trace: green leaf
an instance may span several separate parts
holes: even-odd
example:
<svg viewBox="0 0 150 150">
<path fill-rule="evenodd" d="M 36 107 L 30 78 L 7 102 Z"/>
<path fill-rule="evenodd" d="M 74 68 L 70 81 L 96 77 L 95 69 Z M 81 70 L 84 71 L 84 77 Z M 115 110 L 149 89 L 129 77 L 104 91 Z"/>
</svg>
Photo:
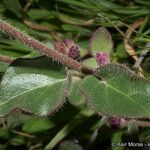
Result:
<svg viewBox="0 0 150 150">
<path fill-rule="evenodd" d="M 15 49 L 17 51 L 25 53 L 28 53 L 33 51 L 33 49 L 28 47 L 29 46 L 23 45 L 25 44 L 21 44 L 19 43 L 18 45 L 18 41 L 11 39 L 12 40 L 8 39 L 1 39 L 0 42 L 1 43 L 4 45 L 9 46 L 9 49 Z"/>
<path fill-rule="evenodd" d="M 70 94 L 69 92 L 68 98 L 71 104 L 76 106 L 77 105 L 83 104 L 84 102 L 84 98 L 80 92 L 79 88 L 80 90 L 81 80 L 81 79 L 77 77 L 71 77 L 73 78 L 72 81 L 70 89 Z"/>
<path fill-rule="evenodd" d="M 34 120 L 32 119 L 36 116 L 32 117 L 34 116 L 29 116 L 28 114 L 24 114 L 20 112 L 12 112 L 9 116 L 8 115 L 6 119 L 7 125 L 6 127 L 9 129 L 9 128 L 13 128 L 20 125 L 24 124 L 25 121 L 30 120 Z"/>
<path fill-rule="evenodd" d="M 12 40 L 6 39 L 1 39 L 0 42 L 0 55 L 4 55 L 15 58 L 18 57 L 18 58 L 31 53 L 32 51 L 33 53 L 33 49 L 30 48 L 22 44 L 18 44 L 18 41 L 14 40 L 10 39 Z"/>
<path fill-rule="evenodd" d="M 92 36 L 90 41 L 89 50 L 92 54 L 95 54 L 97 52 L 106 52 L 110 53 L 113 47 L 113 44 L 110 33 L 108 32 L 106 28 L 100 27 L 100 28 L 96 30 L 94 34 Z"/>
<path fill-rule="evenodd" d="M 0 116 L 3 116 L 7 114 L 12 110 L 16 108 L 30 112 L 37 115 L 44 116 L 52 113 L 56 111 L 64 102 L 67 93 L 67 80 L 65 77 L 65 72 L 64 67 L 51 59 L 46 57 L 47 56 L 43 56 L 33 59 L 19 59 L 13 62 L 8 68 L 2 79 L 0 87 Z"/>
<path fill-rule="evenodd" d="M 52 13 L 50 12 L 52 11 L 49 11 L 45 9 L 46 10 L 42 9 L 31 9 L 28 11 L 28 15 L 31 19 L 35 20 L 33 19 L 42 19 L 46 17 L 53 17 Z"/>
<path fill-rule="evenodd" d="M 150 6 L 150 1 L 144 0 L 135 0 L 135 2 L 145 5 L 146 5 Z"/>
<path fill-rule="evenodd" d="M 21 16 L 22 12 L 22 6 L 20 4 L 19 0 L 12 0 L 14 1 L 10 0 L 3 0 L 3 2 L 8 10 L 14 13 L 20 18 L 22 15 Z"/>
<path fill-rule="evenodd" d="M 41 40 L 45 39 L 48 40 L 52 40 L 52 39 L 49 33 L 46 33 L 34 30 L 19 22 L 13 19 L 9 19 L 11 18 L 7 19 L 9 23 L 10 21 L 11 23 L 11 25 L 14 26 L 19 29 L 34 37 L 36 37 L 36 39 L 43 39 Z"/>
<path fill-rule="evenodd" d="M 0 72 L 5 72 L 9 64 L 4 62 L 0 62 Z"/>
<path fill-rule="evenodd" d="M 92 58 L 87 59 L 82 62 L 84 65 L 90 68 L 93 68 L 94 69 L 99 67 L 98 63 L 97 63 L 95 58 L 92 57 Z"/>
<path fill-rule="evenodd" d="M 90 3 L 90 6 L 87 2 L 86 4 L 87 1 L 83 2 L 85 3 L 75 0 L 68 0 L 70 1 L 66 0 L 60 0 L 58 1 L 63 2 L 69 4 L 74 5 L 78 7 L 80 7 L 86 9 L 93 9 L 93 7 Z M 95 7 L 94 6 L 94 8 L 95 8 Z"/>
<path fill-rule="evenodd" d="M 67 24 L 63 24 L 65 25 L 62 25 L 63 30 L 68 31 L 70 31 L 76 33 L 78 32 L 83 35 L 86 35 L 90 33 L 90 30 L 86 29 L 86 28 L 74 25 Z"/>
<path fill-rule="evenodd" d="M 103 66 L 98 69 L 97 68 L 96 75 L 101 78 L 103 79 L 99 81 L 96 77 L 92 76 L 87 76 L 83 81 L 81 88 L 86 98 L 88 103 L 91 107 L 94 110 L 98 113 L 100 113 L 111 116 L 135 117 L 143 117 L 150 116 L 150 82 L 146 80 L 143 78 L 139 77 L 131 71 L 129 70 L 125 67 L 121 65 L 117 64 L 108 64 L 104 66 Z"/>
<path fill-rule="evenodd" d="M 63 141 L 59 146 L 58 150 L 83 150 L 83 148 L 78 144 L 71 141 Z"/>
<path fill-rule="evenodd" d="M 29 133 L 37 133 L 45 131 L 54 127 L 54 123 L 48 119 L 41 118 L 38 118 L 34 119 L 26 121 L 24 125 L 23 124 L 23 129 L 22 130 Z"/>
</svg>

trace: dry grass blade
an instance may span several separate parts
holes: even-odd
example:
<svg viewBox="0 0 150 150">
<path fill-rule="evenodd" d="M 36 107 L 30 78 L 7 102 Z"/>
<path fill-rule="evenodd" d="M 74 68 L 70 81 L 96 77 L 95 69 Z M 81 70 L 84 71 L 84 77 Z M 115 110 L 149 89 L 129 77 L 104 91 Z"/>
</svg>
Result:
<svg viewBox="0 0 150 150">
<path fill-rule="evenodd" d="M 145 19 L 141 19 L 139 20 L 138 20 L 131 25 L 130 24 L 130 28 L 128 28 L 125 34 L 126 39 L 125 37 L 124 40 L 124 45 L 127 52 L 134 60 L 138 60 L 136 59 L 138 58 L 133 46 L 130 45 L 129 40 L 131 36 L 135 29 L 136 29 L 143 24 L 144 20 Z"/>
<path fill-rule="evenodd" d="M 147 43 L 145 47 L 142 51 L 139 58 L 137 59 L 134 65 L 134 68 L 137 69 L 139 68 L 146 55 L 147 55 L 150 50 L 150 42 L 148 43 Z"/>
<path fill-rule="evenodd" d="M 23 20 L 23 23 L 31 28 L 32 28 L 36 30 L 46 31 L 50 31 L 50 28 L 49 27 L 45 25 L 41 25 L 33 22 L 29 20 Z"/>
</svg>

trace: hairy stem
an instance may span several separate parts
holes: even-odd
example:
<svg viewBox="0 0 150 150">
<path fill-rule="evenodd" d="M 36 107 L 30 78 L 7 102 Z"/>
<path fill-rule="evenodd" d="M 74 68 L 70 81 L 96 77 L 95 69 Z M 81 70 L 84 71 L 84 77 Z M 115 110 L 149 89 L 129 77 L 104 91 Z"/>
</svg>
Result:
<svg viewBox="0 0 150 150">
<path fill-rule="evenodd" d="M 54 60 L 58 61 L 63 64 L 73 69 L 79 70 L 80 71 L 84 73 L 90 74 L 94 73 L 92 72 L 94 71 L 84 66 L 80 63 L 73 59 L 68 57 L 68 56 L 61 53 L 55 50 L 49 48 L 42 43 L 37 40 L 34 39 L 28 35 L 13 27 L 9 24 L 1 20 L 0 21 L 0 30 L 1 30 L 8 34 L 9 36 L 13 37 L 19 41 L 23 43 L 24 43 L 30 47 L 39 51 L 45 54 L 49 57 L 53 58 Z"/>
<path fill-rule="evenodd" d="M 0 56 L 0 62 L 11 63 L 15 60 L 14 59 L 10 57 L 6 56 Z"/>
<path fill-rule="evenodd" d="M 129 120 L 128 123 L 132 121 L 135 122 L 136 125 L 140 127 L 150 127 L 150 121 L 146 121 L 136 120 L 132 119 L 134 120 Z"/>
</svg>

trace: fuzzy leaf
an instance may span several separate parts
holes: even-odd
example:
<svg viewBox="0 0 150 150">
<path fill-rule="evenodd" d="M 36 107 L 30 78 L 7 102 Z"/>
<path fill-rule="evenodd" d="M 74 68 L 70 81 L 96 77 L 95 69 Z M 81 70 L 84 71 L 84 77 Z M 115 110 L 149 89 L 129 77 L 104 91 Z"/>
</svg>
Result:
<svg viewBox="0 0 150 150">
<path fill-rule="evenodd" d="M 19 108 L 30 112 L 37 115 L 44 116 L 48 114 L 50 114 L 57 110 L 64 102 L 68 86 L 66 84 L 67 79 L 65 77 L 64 67 L 51 59 L 46 57 L 47 56 L 44 56 L 33 59 L 19 59 L 13 62 L 8 68 L 2 79 L 0 87 L 0 116 L 3 116 L 10 112 L 12 109 Z"/>
<path fill-rule="evenodd" d="M 71 80 L 73 80 L 71 84 L 70 91 L 68 97 L 69 101 L 71 104 L 76 106 L 84 103 L 85 102 L 84 99 L 83 95 L 81 94 L 79 88 L 80 90 L 81 80 L 81 79 L 77 77 L 72 77 L 73 79 Z"/>
<path fill-rule="evenodd" d="M 2 62 L 0 62 L 0 72 L 5 72 L 8 66 L 8 63 Z"/>
<path fill-rule="evenodd" d="M 111 116 L 135 117 L 145 117 L 150 116 L 150 82 L 138 76 L 123 66 L 118 64 L 108 64 L 97 69 L 96 74 L 98 76 L 102 78 L 102 80 L 98 80 L 96 77 L 92 76 L 88 76 L 84 79 L 81 87 L 89 105 L 98 113 L 100 113 Z"/>
<path fill-rule="evenodd" d="M 90 68 L 94 68 L 93 69 L 100 67 L 99 66 L 95 58 L 92 57 L 92 58 L 87 59 L 82 62 L 84 65 Z"/>
<path fill-rule="evenodd" d="M 96 54 L 96 52 L 106 52 L 110 53 L 113 47 L 113 44 L 110 33 L 108 32 L 106 28 L 100 27 L 102 28 L 97 29 L 93 35 L 92 36 L 90 41 L 89 50 L 92 54 Z"/>
</svg>

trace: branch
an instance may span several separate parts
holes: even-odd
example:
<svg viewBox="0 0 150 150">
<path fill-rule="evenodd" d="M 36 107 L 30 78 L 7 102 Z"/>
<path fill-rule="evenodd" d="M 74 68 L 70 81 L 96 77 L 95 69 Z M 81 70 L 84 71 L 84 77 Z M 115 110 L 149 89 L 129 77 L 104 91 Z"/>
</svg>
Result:
<svg viewBox="0 0 150 150">
<path fill-rule="evenodd" d="M 37 40 L 34 39 L 28 35 L 20 31 L 20 30 L 13 27 L 9 24 L 5 22 L 2 20 L 0 20 L 0 30 L 1 30 L 8 34 L 9 36 L 13 37 L 19 41 L 27 45 L 32 48 L 37 50 L 45 54 L 49 57 L 53 58 L 54 60 L 58 61 L 64 65 L 65 65 L 73 69 L 78 70 L 84 73 L 85 74 L 93 74 L 93 70 L 90 69 L 86 67 L 81 63 L 80 63 L 73 59 L 68 57 L 68 56 L 61 53 L 55 50 L 49 48 L 42 43 Z"/>
<path fill-rule="evenodd" d="M 134 122 L 138 127 L 150 127 L 150 121 L 144 121 L 132 119 L 133 120 L 129 120 L 128 123 L 130 122 Z"/>
<path fill-rule="evenodd" d="M 11 63 L 15 60 L 14 59 L 10 57 L 6 56 L 0 56 L 0 62 Z"/>
</svg>

